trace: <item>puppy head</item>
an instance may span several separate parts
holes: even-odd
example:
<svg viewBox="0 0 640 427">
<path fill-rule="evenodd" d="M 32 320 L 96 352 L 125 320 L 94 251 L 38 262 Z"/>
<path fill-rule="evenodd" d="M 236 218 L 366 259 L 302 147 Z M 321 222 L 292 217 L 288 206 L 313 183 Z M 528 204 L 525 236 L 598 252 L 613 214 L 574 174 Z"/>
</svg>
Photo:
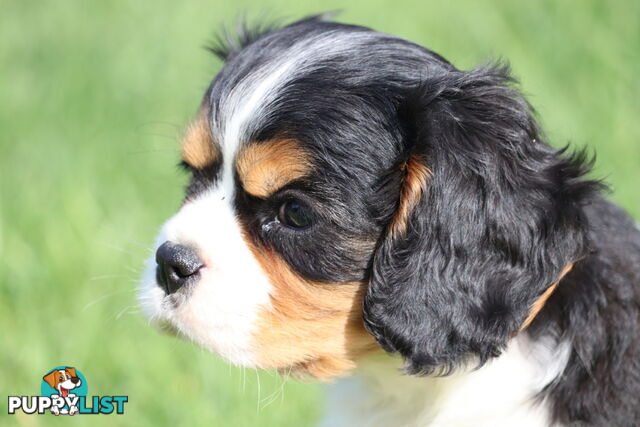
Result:
<svg viewBox="0 0 640 427">
<path fill-rule="evenodd" d="M 196 119 L 182 141 L 183 164 L 192 175 L 183 206 L 159 233 L 156 259 L 150 261 L 141 290 L 141 301 L 151 317 L 237 364 L 306 373 L 322 379 L 345 373 L 361 355 L 379 348 L 402 354 L 411 373 L 428 373 L 437 368 L 453 366 L 471 354 L 483 359 L 497 355 L 526 319 L 532 305 L 560 275 L 564 267 L 584 252 L 583 220 L 579 207 L 594 185 L 578 178 L 585 172 L 580 159 L 566 158 L 540 141 L 526 103 L 510 87 L 506 70 L 491 68 L 462 73 L 439 56 L 414 44 L 363 28 L 330 23 L 314 18 L 241 40 L 235 48 L 218 49 L 227 62 L 207 91 Z"/>
<path fill-rule="evenodd" d="M 75 368 L 67 367 L 63 369 L 55 370 L 44 376 L 43 379 L 49 386 L 57 390 L 59 385 L 67 389 L 72 389 L 77 387 L 81 385 L 81 380 L 77 377 Z"/>
</svg>

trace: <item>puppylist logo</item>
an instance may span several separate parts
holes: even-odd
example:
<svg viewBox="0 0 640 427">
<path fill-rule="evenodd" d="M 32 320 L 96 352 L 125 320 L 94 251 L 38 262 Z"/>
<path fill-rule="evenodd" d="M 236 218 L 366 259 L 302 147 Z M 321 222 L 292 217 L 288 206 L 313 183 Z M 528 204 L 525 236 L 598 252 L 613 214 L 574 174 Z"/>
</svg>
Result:
<svg viewBox="0 0 640 427">
<path fill-rule="evenodd" d="M 8 414 L 15 414 L 18 409 L 27 414 L 43 414 L 48 411 L 57 416 L 61 415 L 92 414 L 124 414 L 124 404 L 128 401 L 128 396 L 94 396 L 88 397 L 88 385 L 86 379 L 82 373 L 74 367 L 64 366 L 59 366 L 47 372 L 42 378 L 40 396 L 8 396 Z"/>
</svg>

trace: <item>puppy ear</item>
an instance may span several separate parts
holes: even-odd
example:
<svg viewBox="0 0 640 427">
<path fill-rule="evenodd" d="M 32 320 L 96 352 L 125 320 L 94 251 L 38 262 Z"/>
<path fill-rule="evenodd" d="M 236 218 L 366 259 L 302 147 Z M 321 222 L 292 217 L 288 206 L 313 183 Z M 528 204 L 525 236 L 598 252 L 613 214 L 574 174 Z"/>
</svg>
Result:
<svg viewBox="0 0 640 427">
<path fill-rule="evenodd" d="M 58 382 L 57 381 L 57 375 L 59 375 L 59 373 L 56 369 L 43 377 L 43 380 L 51 387 L 55 389 Z"/>
<path fill-rule="evenodd" d="M 68 374 L 72 377 L 77 377 L 75 368 L 71 367 L 67 367 L 66 370 Z"/>
<path fill-rule="evenodd" d="M 406 126 L 406 151 L 398 207 L 374 256 L 368 290 L 364 303 L 365 325 L 385 350 L 402 354 L 405 359 L 407 372 L 414 374 L 445 374 L 470 358 L 480 364 L 500 354 L 510 338 L 523 326 L 534 305 L 561 276 L 567 267 L 586 253 L 585 221 L 581 206 L 600 187 L 597 182 L 581 179 L 591 165 L 584 154 L 567 155 L 564 150 L 554 150 L 541 141 L 528 104 L 510 85 L 512 81 L 505 67 L 493 67 L 467 72 L 453 70 L 429 79 L 409 92 L 399 113 Z"/>
</svg>

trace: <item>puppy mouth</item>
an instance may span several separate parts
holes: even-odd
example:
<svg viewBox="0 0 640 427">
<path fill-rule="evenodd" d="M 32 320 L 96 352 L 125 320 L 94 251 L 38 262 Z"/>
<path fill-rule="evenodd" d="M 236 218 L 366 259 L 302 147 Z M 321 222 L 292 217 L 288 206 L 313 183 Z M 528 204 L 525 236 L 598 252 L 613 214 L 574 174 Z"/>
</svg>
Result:
<svg viewBox="0 0 640 427">
<path fill-rule="evenodd" d="M 169 294 L 162 290 L 162 287 L 159 283 L 155 283 L 162 291 L 162 307 L 167 310 L 174 310 L 179 308 L 179 307 L 187 302 L 194 290 L 198 283 L 191 283 L 182 287 L 178 290 L 173 293 Z"/>
</svg>

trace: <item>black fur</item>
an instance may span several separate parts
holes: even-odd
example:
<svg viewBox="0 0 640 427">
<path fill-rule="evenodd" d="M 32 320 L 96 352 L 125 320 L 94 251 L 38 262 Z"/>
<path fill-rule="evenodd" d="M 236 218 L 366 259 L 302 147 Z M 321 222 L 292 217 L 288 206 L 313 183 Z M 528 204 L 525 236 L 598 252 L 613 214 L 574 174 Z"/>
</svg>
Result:
<svg viewBox="0 0 640 427">
<path fill-rule="evenodd" d="M 553 402 L 554 419 L 566 424 L 598 426 L 637 426 L 640 418 L 640 231 L 626 213 L 610 202 L 600 198 L 583 209 L 589 225 L 587 237 L 592 249 L 589 255 L 577 263 L 571 273 L 565 278 L 527 332 L 534 338 L 551 335 L 570 342 L 572 350 L 568 364 L 562 375 L 546 388 L 540 396 Z"/>
<path fill-rule="evenodd" d="M 230 30 L 226 26 L 222 26 L 221 30 L 215 34 L 213 41 L 205 48 L 221 60 L 225 61 L 231 59 L 243 49 L 258 40 L 264 35 L 274 31 L 282 26 L 280 19 L 258 19 L 252 22 L 245 15 L 238 19 L 234 30 Z M 327 12 L 321 14 L 313 15 L 289 25 L 289 27 L 327 20 L 336 15 L 336 12 Z"/>
<path fill-rule="evenodd" d="M 584 153 L 552 148 L 544 140 L 528 104 L 517 91 L 506 67 L 495 65 L 462 72 L 435 53 L 407 41 L 354 26 L 326 22 L 315 16 L 276 30 L 271 25 L 246 30 L 211 49 L 227 63 L 212 84 L 205 99 L 213 110 L 212 123 L 217 121 L 227 93 L 253 70 L 301 39 L 331 33 L 354 36 L 371 35 L 369 42 L 323 58 L 287 83 L 267 107 L 270 113 L 256 119 L 248 140 L 255 144 L 283 133 L 299 141 L 311 155 L 316 173 L 292 183 L 267 200 L 239 192 L 235 202 L 241 219 L 255 240 L 275 248 L 300 275 L 322 281 L 369 280 L 364 306 L 364 324 L 385 350 L 403 355 L 410 375 L 446 374 L 469 360 L 481 364 L 499 355 L 523 323 L 533 302 L 556 281 L 567 264 L 575 264 L 526 333 L 535 339 L 549 336 L 572 345 L 567 369 L 538 396 L 551 402 L 554 421 L 595 425 L 634 425 L 640 418 L 640 233 L 625 213 L 599 196 L 603 185 L 585 177 L 592 163 Z M 400 165 L 415 154 L 424 160 L 431 173 L 425 192 L 408 219 L 407 233 L 392 235 L 387 228 L 396 210 L 404 177 Z M 311 209 L 314 224 L 304 231 L 269 225 L 282 202 L 294 197 Z M 206 189 L 212 178 L 201 174 L 190 184 L 193 194 Z"/>
<path fill-rule="evenodd" d="M 426 159 L 432 175 L 422 200 L 411 215 L 406 236 L 384 238 L 375 256 L 371 280 L 365 304 L 365 319 L 368 329 L 388 351 L 398 352 L 405 357 L 408 373 L 419 374 L 446 373 L 471 355 L 476 356 L 481 363 L 500 354 L 509 339 L 523 323 L 533 302 L 559 277 L 564 267 L 587 254 L 587 223 L 582 210 L 599 184 L 581 178 L 589 170 L 583 154 L 568 156 L 542 143 L 526 102 L 507 85 L 510 81 L 506 68 L 487 68 L 469 72 L 453 71 L 425 81 L 410 93 L 402 109 L 404 119 L 411 130 L 407 150 Z"/>
</svg>

